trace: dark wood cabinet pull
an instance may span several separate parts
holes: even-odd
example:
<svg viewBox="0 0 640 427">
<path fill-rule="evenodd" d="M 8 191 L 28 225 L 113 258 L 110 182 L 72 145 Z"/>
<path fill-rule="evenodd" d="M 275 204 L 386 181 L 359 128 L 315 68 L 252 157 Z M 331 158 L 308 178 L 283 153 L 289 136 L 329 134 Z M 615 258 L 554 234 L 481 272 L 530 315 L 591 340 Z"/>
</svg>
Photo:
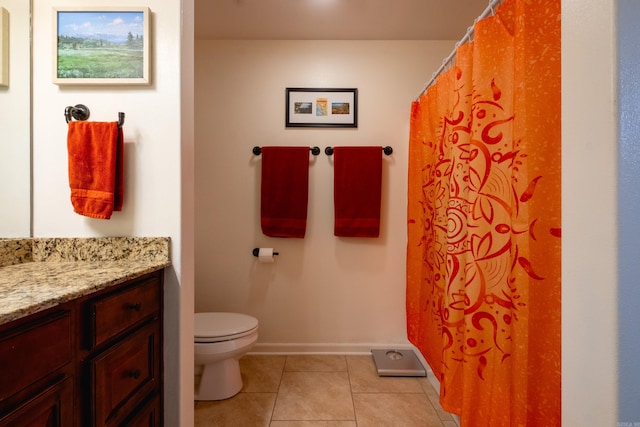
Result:
<svg viewBox="0 0 640 427">
<path fill-rule="evenodd" d="M 127 304 L 127 308 L 131 310 L 138 311 L 142 310 L 141 309 L 141 303 L 139 302 L 135 302 L 137 303 L 131 303 Z"/>
<path fill-rule="evenodd" d="M 127 377 L 137 379 L 141 376 L 141 372 L 139 369 L 135 369 L 137 370 L 129 371 L 126 374 Z"/>
</svg>

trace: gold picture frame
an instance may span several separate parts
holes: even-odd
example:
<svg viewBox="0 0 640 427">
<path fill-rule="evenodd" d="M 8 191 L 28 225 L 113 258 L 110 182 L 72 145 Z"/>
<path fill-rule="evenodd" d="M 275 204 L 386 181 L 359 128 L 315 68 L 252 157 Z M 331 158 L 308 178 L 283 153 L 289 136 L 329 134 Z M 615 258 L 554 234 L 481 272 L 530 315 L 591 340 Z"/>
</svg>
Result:
<svg viewBox="0 0 640 427">
<path fill-rule="evenodd" d="M 0 86 L 9 86 L 9 16 L 8 11 L 4 8 L 0 7 Z"/>
</svg>

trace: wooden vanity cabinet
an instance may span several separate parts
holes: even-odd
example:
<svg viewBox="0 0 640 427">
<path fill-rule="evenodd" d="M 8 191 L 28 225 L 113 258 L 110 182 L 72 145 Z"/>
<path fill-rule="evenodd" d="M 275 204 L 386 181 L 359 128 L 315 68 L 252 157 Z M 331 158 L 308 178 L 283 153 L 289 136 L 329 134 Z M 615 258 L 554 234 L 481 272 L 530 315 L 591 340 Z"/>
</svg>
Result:
<svg viewBox="0 0 640 427">
<path fill-rule="evenodd" d="M 153 427 L 162 425 L 162 315 L 163 275 L 161 270 L 131 281 L 102 290 L 49 310 L 0 326 L 0 427 L 11 426 L 138 426 Z"/>
</svg>

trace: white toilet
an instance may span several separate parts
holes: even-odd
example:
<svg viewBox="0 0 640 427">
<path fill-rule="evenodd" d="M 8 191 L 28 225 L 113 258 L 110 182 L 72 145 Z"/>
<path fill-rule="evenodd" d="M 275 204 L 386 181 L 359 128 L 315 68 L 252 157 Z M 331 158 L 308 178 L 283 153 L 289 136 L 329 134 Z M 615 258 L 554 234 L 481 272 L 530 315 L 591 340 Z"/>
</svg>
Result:
<svg viewBox="0 0 640 427">
<path fill-rule="evenodd" d="M 201 371 L 201 378 L 198 386 L 196 383 L 195 400 L 220 400 L 230 398 L 239 392 L 243 385 L 238 361 L 256 343 L 258 336 L 258 320 L 252 316 L 235 313 L 209 312 L 209 313 L 195 313 L 195 348 L 194 352 L 196 375 Z"/>
</svg>

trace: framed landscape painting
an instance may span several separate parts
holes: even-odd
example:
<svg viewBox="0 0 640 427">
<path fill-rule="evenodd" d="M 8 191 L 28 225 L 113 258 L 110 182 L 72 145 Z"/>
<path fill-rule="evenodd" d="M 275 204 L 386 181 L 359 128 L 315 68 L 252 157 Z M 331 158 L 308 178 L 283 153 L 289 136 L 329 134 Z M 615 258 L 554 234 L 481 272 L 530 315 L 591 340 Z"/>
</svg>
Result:
<svg viewBox="0 0 640 427">
<path fill-rule="evenodd" d="M 112 84 L 121 85 L 150 83 L 149 56 L 150 48 L 149 9 L 145 7 L 106 7 L 94 8 L 72 7 L 60 7 L 54 9 L 54 47 L 53 82 L 60 85 L 78 84 L 83 85 L 101 85 Z"/>
</svg>

